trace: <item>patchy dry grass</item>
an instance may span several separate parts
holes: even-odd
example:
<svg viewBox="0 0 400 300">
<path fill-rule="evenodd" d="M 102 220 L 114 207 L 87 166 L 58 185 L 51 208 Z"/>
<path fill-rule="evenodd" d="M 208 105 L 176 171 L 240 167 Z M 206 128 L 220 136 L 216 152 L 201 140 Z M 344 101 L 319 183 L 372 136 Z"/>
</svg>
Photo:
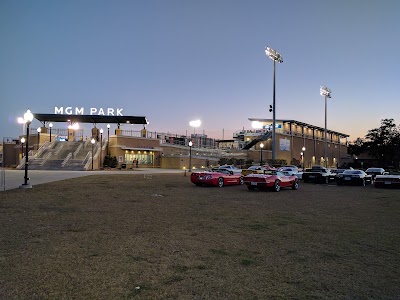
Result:
<svg viewBox="0 0 400 300">
<path fill-rule="evenodd" d="M 13 190 L 0 193 L 0 299 L 322 299 L 400 299 L 400 191 L 372 188 L 303 184 L 298 191 L 284 190 L 278 193 L 251 191 L 242 186 L 218 188 L 197 187 L 189 182 L 189 178 L 181 175 L 145 175 L 129 175 L 91 176 L 35 186 L 32 190 Z"/>
</svg>

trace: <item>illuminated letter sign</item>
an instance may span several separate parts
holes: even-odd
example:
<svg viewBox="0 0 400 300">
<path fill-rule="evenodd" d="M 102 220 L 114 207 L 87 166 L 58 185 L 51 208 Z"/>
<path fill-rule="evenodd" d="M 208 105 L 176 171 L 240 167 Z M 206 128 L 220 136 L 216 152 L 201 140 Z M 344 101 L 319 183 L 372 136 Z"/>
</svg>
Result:
<svg viewBox="0 0 400 300">
<path fill-rule="evenodd" d="M 116 111 L 116 116 L 123 116 L 122 112 L 123 110 L 122 108 L 118 108 L 114 109 L 115 108 L 98 108 L 92 107 L 88 110 L 90 111 L 90 115 L 103 115 L 114 116 Z M 84 111 L 85 111 L 84 107 L 74 107 L 76 108 L 70 107 L 55 107 L 54 112 L 56 114 L 63 114 L 72 115 L 75 110 L 75 115 L 84 115 Z"/>
</svg>

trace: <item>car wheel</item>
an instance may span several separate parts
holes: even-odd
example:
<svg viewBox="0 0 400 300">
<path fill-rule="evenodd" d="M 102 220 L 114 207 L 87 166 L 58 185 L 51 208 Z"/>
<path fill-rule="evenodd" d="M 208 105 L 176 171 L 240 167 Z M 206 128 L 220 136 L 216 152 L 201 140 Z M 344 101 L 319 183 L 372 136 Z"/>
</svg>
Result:
<svg viewBox="0 0 400 300">
<path fill-rule="evenodd" d="M 342 182 L 338 180 L 337 182 L 337 186 L 341 186 L 342 184 Z"/>
<path fill-rule="evenodd" d="M 200 183 L 196 183 L 196 186 L 202 186 L 202 184 Z"/>
<path fill-rule="evenodd" d="M 276 180 L 274 184 L 273 189 L 275 192 L 279 192 L 281 190 L 280 181 L 278 180 Z"/>
<path fill-rule="evenodd" d="M 240 177 L 239 181 L 240 185 L 243 185 L 244 183 L 244 181 L 243 177 L 244 176 Z"/>
<path fill-rule="evenodd" d="M 306 178 L 304 179 L 304 183 L 308 183 L 309 180 Z"/>
<path fill-rule="evenodd" d="M 361 184 L 361 185 L 365 187 L 366 185 L 366 181 L 363 177 Z"/>
<path fill-rule="evenodd" d="M 299 181 L 297 180 L 296 179 L 292 186 L 293 191 L 294 190 L 297 190 L 299 187 Z"/>
<path fill-rule="evenodd" d="M 220 187 L 220 188 L 224 186 L 224 180 L 221 176 L 219 179 L 218 177 L 218 187 Z"/>
<path fill-rule="evenodd" d="M 255 190 L 255 187 L 253 186 L 248 186 L 246 187 L 250 190 Z"/>
</svg>

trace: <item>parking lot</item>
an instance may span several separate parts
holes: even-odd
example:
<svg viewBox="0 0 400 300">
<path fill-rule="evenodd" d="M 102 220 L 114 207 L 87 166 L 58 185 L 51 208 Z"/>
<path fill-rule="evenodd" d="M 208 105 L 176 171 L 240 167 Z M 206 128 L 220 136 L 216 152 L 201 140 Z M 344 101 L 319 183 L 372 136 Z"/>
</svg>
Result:
<svg viewBox="0 0 400 300">
<path fill-rule="evenodd" d="M 363 299 L 397 299 L 400 295 L 400 221 L 398 214 L 400 207 L 400 191 L 395 189 L 377 189 L 370 185 L 365 187 L 301 183 L 299 190 L 284 189 L 277 193 L 268 191 L 248 191 L 245 186 L 213 187 L 198 187 L 190 182 L 190 178 L 180 172 L 176 174 L 110 174 L 77 178 L 37 185 L 31 190 L 10 190 L 0 193 L 0 298 L 47 299 L 71 298 L 110 299 Z"/>
</svg>

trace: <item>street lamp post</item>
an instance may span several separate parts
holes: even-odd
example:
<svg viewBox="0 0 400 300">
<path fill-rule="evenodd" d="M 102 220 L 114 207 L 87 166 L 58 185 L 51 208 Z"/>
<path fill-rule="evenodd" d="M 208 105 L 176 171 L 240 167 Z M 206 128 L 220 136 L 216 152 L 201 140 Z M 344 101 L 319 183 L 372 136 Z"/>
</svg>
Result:
<svg viewBox="0 0 400 300">
<path fill-rule="evenodd" d="M 37 130 L 38 138 L 37 151 L 39 149 L 40 145 L 40 139 L 41 127 L 38 127 Z"/>
<path fill-rule="evenodd" d="M 52 135 L 51 130 L 52 132 L 53 123 L 49 123 L 50 135 L 50 143 L 52 140 Z"/>
<path fill-rule="evenodd" d="M 331 98 L 331 90 L 328 88 L 324 86 L 321 86 L 320 89 L 320 95 L 323 96 L 324 96 L 325 102 L 325 119 L 324 138 L 324 164 L 326 168 L 328 163 L 328 158 L 327 139 L 327 98 Z"/>
<path fill-rule="evenodd" d="M 101 137 L 100 142 L 100 169 L 102 166 L 102 140 L 103 130 L 101 127 L 100 132 Z"/>
<path fill-rule="evenodd" d="M 268 57 L 273 60 L 274 64 L 273 65 L 273 99 L 272 110 L 273 114 L 272 135 L 272 159 L 275 160 L 276 158 L 276 108 L 275 93 L 276 66 L 276 62 L 281 63 L 283 62 L 283 58 L 281 54 L 274 50 L 268 47 L 266 47 L 265 52 Z"/>
<path fill-rule="evenodd" d="M 94 159 L 94 146 L 95 142 L 96 142 L 94 138 L 93 137 L 91 138 L 92 150 L 91 148 L 92 156 L 91 168 L 93 171 L 94 167 L 93 165 Z"/>
<path fill-rule="evenodd" d="M 24 147 L 25 139 L 23 136 L 21 139 L 21 158 L 25 157 L 24 156 Z"/>
<path fill-rule="evenodd" d="M 192 169 L 191 158 L 191 150 L 193 145 L 192 141 L 189 141 L 189 171 L 190 173 Z"/>
<path fill-rule="evenodd" d="M 260 145 L 260 166 L 261 166 L 263 161 L 262 152 L 264 145 L 262 142 Z"/>
<path fill-rule="evenodd" d="M 28 109 L 26 113 L 24 115 L 24 119 L 26 126 L 27 124 L 26 135 L 26 140 L 25 159 L 25 168 L 24 183 L 19 187 L 22 188 L 32 188 L 32 186 L 29 182 L 28 184 L 29 177 L 28 179 L 28 174 L 29 156 L 28 158 L 29 152 L 29 135 L 30 125 L 33 119 L 33 115 L 29 109 Z"/>
<path fill-rule="evenodd" d="M 303 145 L 302 150 L 301 155 L 302 153 L 302 157 L 303 163 L 302 161 L 303 167 L 303 171 L 304 169 L 305 163 L 304 162 L 304 158 L 306 149 Z"/>
<path fill-rule="evenodd" d="M 107 124 L 108 137 L 107 138 L 107 155 L 110 156 L 109 149 L 109 138 L 110 124 Z"/>
</svg>

